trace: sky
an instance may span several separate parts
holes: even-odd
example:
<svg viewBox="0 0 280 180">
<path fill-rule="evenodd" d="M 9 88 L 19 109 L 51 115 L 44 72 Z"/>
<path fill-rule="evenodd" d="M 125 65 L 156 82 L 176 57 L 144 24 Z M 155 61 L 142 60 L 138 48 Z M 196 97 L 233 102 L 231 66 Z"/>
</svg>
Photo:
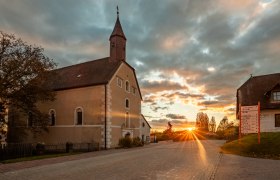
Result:
<svg viewBox="0 0 280 180">
<path fill-rule="evenodd" d="M 14 34 L 30 44 L 43 47 L 47 56 L 57 62 L 58 67 L 62 67 L 109 56 L 109 37 L 113 29 L 116 19 L 116 6 L 119 6 L 121 24 L 127 39 L 127 62 L 135 68 L 143 97 L 142 112 L 150 123 L 154 130 L 166 128 L 168 120 L 172 123 L 174 128 L 186 127 L 189 122 L 195 122 L 197 112 L 207 113 L 210 119 L 213 115 L 218 123 L 225 115 L 231 120 L 235 120 L 236 89 L 246 81 L 251 75 L 255 76 L 280 72 L 280 2 L 276 0 L 155 0 L 105 0 L 101 1 L 89 0 L 78 1 L 73 0 L 0 0 L 0 30 Z"/>
</svg>

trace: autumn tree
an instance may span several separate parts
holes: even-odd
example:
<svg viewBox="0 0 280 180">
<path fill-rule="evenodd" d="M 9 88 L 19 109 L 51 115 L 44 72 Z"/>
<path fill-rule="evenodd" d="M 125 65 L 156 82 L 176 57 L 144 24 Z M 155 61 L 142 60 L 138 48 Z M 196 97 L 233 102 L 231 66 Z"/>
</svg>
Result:
<svg viewBox="0 0 280 180">
<path fill-rule="evenodd" d="M 196 127 L 200 130 L 205 131 L 209 131 L 208 127 L 209 125 L 209 118 L 207 114 L 202 112 L 198 112 L 200 113 L 197 113 L 196 122 Z"/>
<path fill-rule="evenodd" d="M 43 48 L 29 45 L 13 35 L 4 33 L 5 32 L 0 31 L 0 104 L 3 109 L 1 112 L 3 116 L 6 116 L 5 112 L 9 108 L 9 117 L 18 117 L 14 113 L 18 112 L 28 117 L 32 115 L 32 121 L 35 126 L 31 125 L 29 129 L 34 133 L 41 132 L 42 129 L 46 129 L 48 122 L 48 116 L 39 111 L 36 105 L 39 102 L 43 102 L 51 100 L 54 100 L 54 94 L 51 89 L 51 83 L 54 77 L 50 70 L 54 69 L 56 65 L 54 62 L 43 54 Z M 13 130 L 11 126 L 8 126 L 8 140 L 13 141 L 13 138 L 9 139 L 9 135 Z M 1 118 L 1 124 L 5 124 L 4 118 Z M 12 120 L 16 121 L 19 119 L 14 119 Z M 12 133 L 10 137 L 14 137 Z"/>
<path fill-rule="evenodd" d="M 209 124 L 209 131 L 211 132 L 215 132 L 216 128 L 216 124 L 215 117 L 212 116 L 210 121 Z"/>
<path fill-rule="evenodd" d="M 227 116 L 225 116 L 220 122 L 217 128 L 217 132 L 222 131 L 224 131 L 228 128 L 229 124 Z"/>
</svg>

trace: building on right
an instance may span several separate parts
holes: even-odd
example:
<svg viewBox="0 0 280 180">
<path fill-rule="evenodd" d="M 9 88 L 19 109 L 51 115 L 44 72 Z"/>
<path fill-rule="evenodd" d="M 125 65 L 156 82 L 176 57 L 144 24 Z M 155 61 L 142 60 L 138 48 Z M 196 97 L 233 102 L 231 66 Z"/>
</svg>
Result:
<svg viewBox="0 0 280 180">
<path fill-rule="evenodd" d="M 260 101 L 260 132 L 275 132 L 280 131 L 280 73 L 275 74 L 271 74 L 258 76 L 252 76 L 243 84 L 237 89 L 237 93 L 236 95 L 237 99 L 236 106 L 236 118 L 240 120 L 240 115 L 239 111 L 241 106 L 248 106 L 257 105 Z"/>
<path fill-rule="evenodd" d="M 147 120 L 145 118 L 143 114 L 141 114 L 140 121 L 140 132 L 141 140 L 145 143 L 147 144 L 150 143 L 150 131 L 151 127 Z"/>
</svg>

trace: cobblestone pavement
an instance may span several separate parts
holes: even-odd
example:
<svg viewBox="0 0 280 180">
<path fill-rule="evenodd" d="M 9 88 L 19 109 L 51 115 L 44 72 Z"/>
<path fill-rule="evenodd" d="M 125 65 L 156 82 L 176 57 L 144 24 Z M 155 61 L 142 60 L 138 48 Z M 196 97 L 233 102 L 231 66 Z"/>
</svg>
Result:
<svg viewBox="0 0 280 180">
<path fill-rule="evenodd" d="M 0 180 L 13 179 L 33 180 L 42 179 L 92 179 L 103 180 L 110 179 L 114 180 L 139 179 L 156 179 L 160 180 L 171 179 L 191 179 L 200 180 L 215 179 L 219 180 L 252 179 L 280 179 L 280 161 L 250 158 L 224 154 L 219 154 L 219 147 L 225 141 L 212 141 L 205 140 L 201 141 L 175 142 L 166 142 L 148 145 L 140 148 L 109 150 L 82 154 L 34 161 L 0 165 Z"/>
<path fill-rule="evenodd" d="M 223 179 L 230 180 L 279 180 L 280 178 L 280 160 L 259 159 L 246 157 L 243 157 L 235 155 L 224 154 L 221 159 L 219 167 L 216 172 L 215 179 L 220 180 L 225 180 Z"/>
</svg>

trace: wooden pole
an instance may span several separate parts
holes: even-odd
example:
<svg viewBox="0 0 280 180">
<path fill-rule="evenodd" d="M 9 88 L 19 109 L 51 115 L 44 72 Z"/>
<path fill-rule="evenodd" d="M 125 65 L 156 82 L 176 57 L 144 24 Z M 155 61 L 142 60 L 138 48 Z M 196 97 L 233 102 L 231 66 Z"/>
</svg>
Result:
<svg viewBox="0 0 280 180">
<path fill-rule="evenodd" d="M 260 102 L 258 102 L 258 144 L 260 144 Z"/>
</svg>

